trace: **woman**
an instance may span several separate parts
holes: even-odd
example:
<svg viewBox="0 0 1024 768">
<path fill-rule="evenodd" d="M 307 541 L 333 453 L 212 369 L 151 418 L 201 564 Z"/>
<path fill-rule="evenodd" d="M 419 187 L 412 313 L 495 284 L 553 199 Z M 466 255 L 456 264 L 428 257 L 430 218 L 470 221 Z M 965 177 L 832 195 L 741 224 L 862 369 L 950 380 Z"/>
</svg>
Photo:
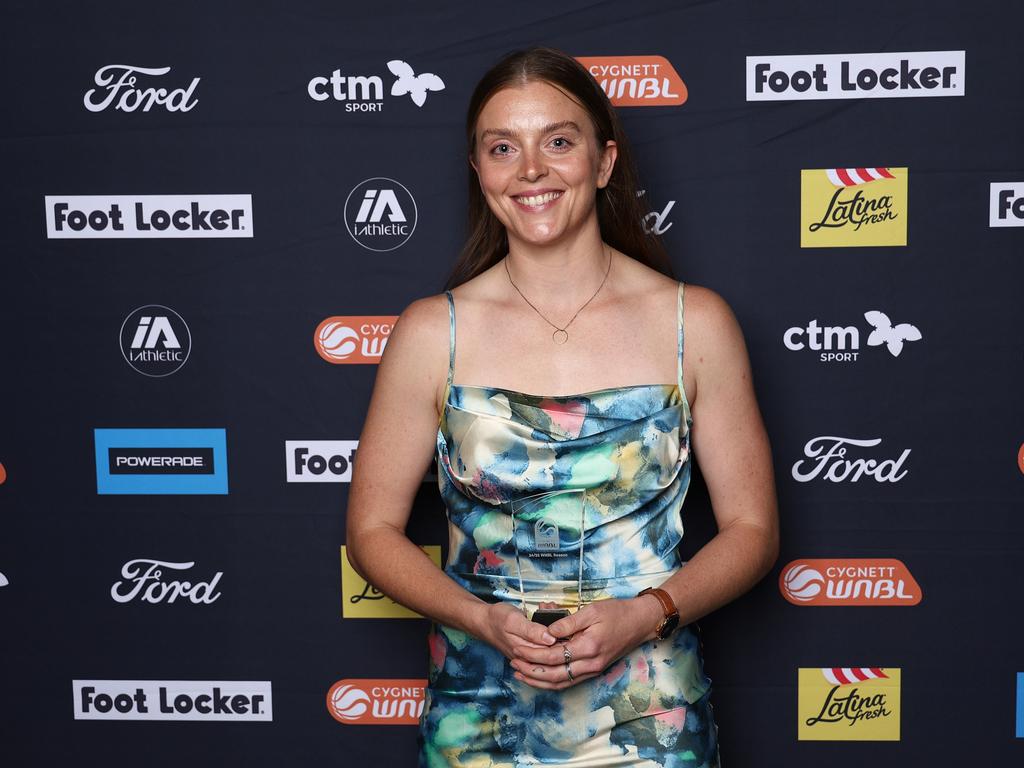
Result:
<svg viewBox="0 0 1024 768">
<path fill-rule="evenodd" d="M 432 664 L 421 728 L 421 765 L 515 766 L 532 764 L 718 766 L 717 736 L 693 621 L 745 592 L 767 572 L 777 556 L 776 506 L 769 446 L 755 400 L 743 338 L 731 310 L 713 291 L 676 282 L 658 245 L 642 233 L 631 161 L 614 110 L 593 78 L 572 58 L 551 49 L 536 48 L 509 55 L 484 76 L 471 100 L 467 122 L 472 233 L 446 293 L 415 301 L 401 315 L 382 359 L 363 431 L 350 494 L 347 539 L 351 565 L 380 590 L 434 621 L 429 640 Z M 404 533 L 414 496 L 435 451 L 451 530 L 448 563 L 442 573 Z M 680 510 L 689 483 L 691 446 L 701 463 L 719 531 L 683 568 L 677 552 L 682 533 Z"/>
</svg>

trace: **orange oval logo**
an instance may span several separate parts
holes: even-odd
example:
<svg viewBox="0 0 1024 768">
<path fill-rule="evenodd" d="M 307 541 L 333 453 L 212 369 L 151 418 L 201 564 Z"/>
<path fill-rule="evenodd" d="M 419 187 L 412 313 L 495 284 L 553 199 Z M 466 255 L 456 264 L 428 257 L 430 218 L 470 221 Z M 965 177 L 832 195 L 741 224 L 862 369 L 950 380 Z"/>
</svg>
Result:
<svg viewBox="0 0 1024 768">
<path fill-rule="evenodd" d="M 633 56 L 576 57 L 602 87 L 613 105 L 630 107 L 649 106 L 679 106 L 687 100 L 688 92 L 682 79 L 669 61 L 660 55 Z"/>
<path fill-rule="evenodd" d="M 332 685 L 327 694 L 326 701 L 328 711 L 335 720 L 344 724 L 417 725 L 424 706 L 426 680 L 418 679 L 343 679 Z"/>
<path fill-rule="evenodd" d="M 325 319 L 317 327 L 313 336 L 314 345 L 321 358 L 333 364 L 378 364 L 391 332 L 397 320 L 397 316 L 333 316 Z"/>
<path fill-rule="evenodd" d="M 783 596 L 794 605 L 809 606 L 842 605 L 850 606 L 915 605 L 921 601 L 922 590 L 905 565 L 897 559 L 864 559 L 804 559 L 792 561 L 780 572 L 779 589 Z"/>
</svg>

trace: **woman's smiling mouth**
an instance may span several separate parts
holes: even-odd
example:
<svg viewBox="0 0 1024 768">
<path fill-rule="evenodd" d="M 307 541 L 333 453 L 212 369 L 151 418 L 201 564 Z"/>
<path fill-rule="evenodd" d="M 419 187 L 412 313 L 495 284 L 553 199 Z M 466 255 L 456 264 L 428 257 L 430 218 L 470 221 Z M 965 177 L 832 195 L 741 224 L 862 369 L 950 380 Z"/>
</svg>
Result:
<svg viewBox="0 0 1024 768">
<path fill-rule="evenodd" d="M 552 190 L 528 195 L 518 195 L 512 196 L 512 199 L 522 207 L 535 210 L 542 209 L 562 196 L 563 192 L 561 191 Z"/>
</svg>

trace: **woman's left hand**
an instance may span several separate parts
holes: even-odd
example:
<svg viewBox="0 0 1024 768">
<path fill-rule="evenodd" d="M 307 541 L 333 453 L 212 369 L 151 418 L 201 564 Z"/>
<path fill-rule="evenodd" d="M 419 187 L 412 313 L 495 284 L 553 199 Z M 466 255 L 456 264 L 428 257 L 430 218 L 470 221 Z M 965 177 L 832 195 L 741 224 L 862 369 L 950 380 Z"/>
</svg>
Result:
<svg viewBox="0 0 1024 768">
<path fill-rule="evenodd" d="M 511 662 L 517 679 L 539 689 L 561 690 L 598 675 L 622 657 L 645 641 L 653 638 L 663 614 L 658 600 L 646 597 L 642 598 L 601 600 L 587 605 L 576 612 L 551 624 L 549 632 L 561 640 L 551 647 L 531 649 L 522 657 L 516 657 Z M 571 680 L 567 671 L 566 648 L 571 659 L 568 666 L 572 674 Z"/>
</svg>

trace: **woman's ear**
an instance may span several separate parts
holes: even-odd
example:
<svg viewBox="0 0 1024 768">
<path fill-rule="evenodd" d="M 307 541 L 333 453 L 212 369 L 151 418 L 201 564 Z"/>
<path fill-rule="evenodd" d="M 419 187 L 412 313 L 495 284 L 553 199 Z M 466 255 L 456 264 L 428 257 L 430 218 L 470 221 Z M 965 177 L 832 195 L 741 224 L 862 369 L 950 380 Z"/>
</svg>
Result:
<svg viewBox="0 0 1024 768">
<path fill-rule="evenodd" d="M 616 142 L 608 139 L 599 162 L 598 171 L 597 187 L 602 188 L 606 187 L 612 173 L 617 157 L 617 146 Z"/>
<path fill-rule="evenodd" d="M 477 167 L 473 154 L 468 154 L 468 161 L 471 166 L 473 170 L 479 173 L 479 169 Z"/>
</svg>

